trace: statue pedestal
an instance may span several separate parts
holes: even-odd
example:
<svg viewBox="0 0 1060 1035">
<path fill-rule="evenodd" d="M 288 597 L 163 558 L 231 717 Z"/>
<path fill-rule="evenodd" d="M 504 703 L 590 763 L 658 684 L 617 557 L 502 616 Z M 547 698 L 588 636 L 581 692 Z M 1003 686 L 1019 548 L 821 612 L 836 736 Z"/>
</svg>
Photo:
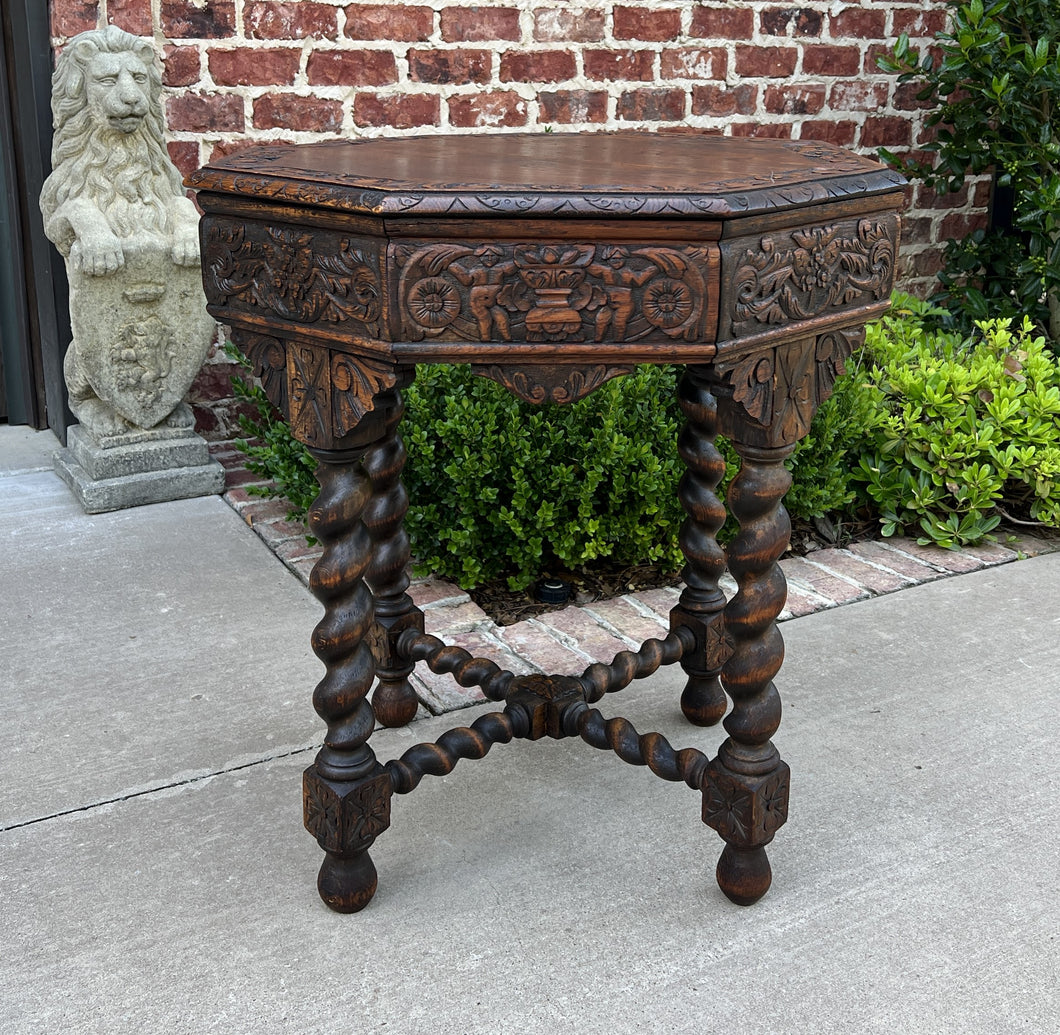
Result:
<svg viewBox="0 0 1060 1035">
<path fill-rule="evenodd" d="M 170 427 L 136 431 L 107 438 L 102 444 L 78 424 L 68 430 L 68 445 L 54 453 L 55 471 L 76 495 L 86 513 L 95 514 L 155 503 L 221 493 L 224 489 L 225 477 L 223 467 L 210 457 L 206 441 L 189 429 Z"/>
</svg>

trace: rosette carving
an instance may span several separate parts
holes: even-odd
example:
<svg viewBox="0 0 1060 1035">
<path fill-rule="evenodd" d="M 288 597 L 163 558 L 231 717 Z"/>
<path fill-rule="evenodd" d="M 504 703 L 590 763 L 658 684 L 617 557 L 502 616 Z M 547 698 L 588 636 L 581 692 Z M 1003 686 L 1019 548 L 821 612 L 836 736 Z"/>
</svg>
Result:
<svg viewBox="0 0 1060 1035">
<path fill-rule="evenodd" d="M 713 302 L 707 288 L 718 262 L 716 247 L 689 246 L 671 248 L 572 243 L 532 244 L 493 242 L 474 245 L 447 243 L 402 246 L 398 249 L 401 334 L 409 340 L 506 341 L 528 342 L 633 341 L 654 338 L 690 341 L 710 340 Z"/>
</svg>

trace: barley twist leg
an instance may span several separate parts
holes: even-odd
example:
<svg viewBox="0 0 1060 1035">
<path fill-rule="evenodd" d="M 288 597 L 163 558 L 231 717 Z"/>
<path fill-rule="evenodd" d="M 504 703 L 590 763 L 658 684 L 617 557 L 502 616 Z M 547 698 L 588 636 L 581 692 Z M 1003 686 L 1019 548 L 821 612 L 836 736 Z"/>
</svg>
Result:
<svg viewBox="0 0 1060 1035">
<path fill-rule="evenodd" d="M 758 900 L 770 888 L 771 872 L 765 848 L 786 818 L 789 772 L 770 739 L 780 725 L 781 701 L 772 680 L 783 663 L 783 642 L 775 621 L 786 600 L 786 583 L 778 563 L 790 537 L 790 522 L 781 501 L 791 479 L 783 464 L 793 447 L 759 448 L 733 443 L 742 460 L 741 471 L 728 490 L 729 507 L 740 523 L 740 531 L 728 550 L 728 566 L 740 589 L 724 610 L 725 625 L 734 647 L 722 670 L 721 680 L 734 705 L 724 724 L 729 736 L 708 769 L 704 787 L 704 821 L 719 832 L 726 842 L 717 870 L 718 885 L 732 901 L 746 905 Z"/>
<path fill-rule="evenodd" d="M 704 727 L 718 723 L 726 711 L 726 698 L 719 679 L 721 667 L 731 647 L 724 630 L 723 611 L 726 602 L 718 583 L 726 568 L 726 557 L 715 536 L 726 520 L 726 509 L 715 492 L 725 472 L 725 460 L 714 444 L 717 431 L 717 402 L 707 387 L 707 369 L 689 365 L 679 385 L 679 402 L 687 422 L 678 440 L 679 453 L 687 468 L 677 492 L 688 515 L 680 532 L 680 545 L 687 561 L 682 575 L 685 585 L 679 603 L 670 615 L 671 629 L 685 627 L 693 633 L 696 644 L 680 661 L 688 677 L 681 699 L 682 711 L 690 722 Z"/>
<path fill-rule="evenodd" d="M 367 905 L 376 890 L 377 875 L 367 849 L 389 824 L 391 781 L 367 742 L 374 728 L 373 710 L 365 698 L 375 678 L 375 661 L 368 637 L 373 625 L 373 597 L 363 578 L 372 558 L 372 541 L 362 521 L 362 513 L 371 496 L 371 483 L 361 467 L 362 450 L 342 453 L 314 450 L 321 491 L 309 512 L 308 525 L 325 549 L 311 573 L 310 588 L 326 609 L 312 636 L 312 647 L 327 669 L 314 694 L 314 707 L 328 727 L 323 746 L 303 777 L 304 823 L 326 853 L 318 878 L 318 889 L 323 902 L 338 912 L 355 912 Z"/>
<path fill-rule="evenodd" d="M 375 620 L 386 635 L 385 648 L 377 670 L 378 683 L 371 698 L 377 722 L 386 727 L 404 726 L 414 718 L 419 703 L 408 679 L 414 666 L 400 656 L 396 640 L 407 628 L 423 632 L 423 616 L 408 594 L 410 549 L 403 522 L 410 502 L 400 477 L 406 460 L 405 446 L 396 431 L 405 409 L 400 393 L 394 389 L 380 395 L 378 406 L 386 414 L 383 439 L 370 447 L 364 457 L 363 466 L 371 484 L 372 494 L 364 509 L 363 522 L 374 544 L 371 562 L 365 577 L 375 597 Z"/>
</svg>

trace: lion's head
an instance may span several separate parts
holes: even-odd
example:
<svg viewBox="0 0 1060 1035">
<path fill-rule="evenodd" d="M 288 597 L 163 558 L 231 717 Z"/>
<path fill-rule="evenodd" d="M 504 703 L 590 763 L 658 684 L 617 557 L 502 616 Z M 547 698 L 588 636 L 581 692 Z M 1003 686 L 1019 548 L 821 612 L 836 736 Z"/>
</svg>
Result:
<svg viewBox="0 0 1060 1035">
<path fill-rule="evenodd" d="M 151 43 L 113 26 L 80 34 L 62 51 L 52 81 L 53 125 L 52 172 L 45 184 L 40 203 L 47 219 L 66 201 L 87 197 L 100 210 L 117 236 L 126 238 L 143 231 L 169 233 L 168 203 L 183 195 L 180 178 L 166 151 L 161 101 L 161 77 Z"/>
</svg>

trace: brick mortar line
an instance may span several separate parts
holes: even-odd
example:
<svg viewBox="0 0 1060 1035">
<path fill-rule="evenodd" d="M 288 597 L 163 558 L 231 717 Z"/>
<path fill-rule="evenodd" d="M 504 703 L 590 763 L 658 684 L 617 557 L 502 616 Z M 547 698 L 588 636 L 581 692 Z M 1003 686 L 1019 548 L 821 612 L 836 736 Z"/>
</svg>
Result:
<svg viewBox="0 0 1060 1035">
<path fill-rule="evenodd" d="M 934 562 L 928 558 L 922 558 L 903 550 L 899 547 L 892 543 L 881 539 L 878 544 L 884 549 L 911 560 L 918 561 L 927 565 L 940 573 L 942 577 L 949 577 L 954 575 L 967 573 L 956 572 Z M 960 551 L 956 551 L 963 556 L 973 556 Z M 999 563 L 1008 563 L 1008 561 L 1003 561 Z M 1019 558 L 1014 556 L 1013 560 Z"/>
<path fill-rule="evenodd" d="M 785 573 L 785 581 L 788 586 L 792 586 L 802 595 L 810 599 L 811 603 L 819 604 L 812 613 L 817 613 L 839 606 L 839 602 L 817 591 L 812 584 L 796 576 Z M 781 565 L 783 570 L 783 562 L 785 558 L 781 558 Z M 789 617 L 794 617 L 789 611 Z"/>
<path fill-rule="evenodd" d="M 841 548 L 840 552 L 859 563 L 889 575 L 896 577 L 909 584 L 917 584 L 913 576 L 906 575 L 901 572 L 869 559 L 858 555 L 846 549 Z"/>
<path fill-rule="evenodd" d="M 808 554 L 800 558 L 807 564 L 855 588 L 869 592 L 873 597 L 880 594 L 870 587 L 865 585 L 855 578 L 829 567 L 826 563 L 812 559 L 813 554 Z M 857 560 L 854 555 L 850 555 L 853 559 Z"/>
<path fill-rule="evenodd" d="M 635 651 L 639 649 L 641 645 L 637 640 L 624 634 L 621 629 L 611 623 L 593 610 L 592 602 L 580 607 L 597 625 L 622 642 L 630 649 Z M 659 636 L 660 640 L 665 632 Z"/>
</svg>

